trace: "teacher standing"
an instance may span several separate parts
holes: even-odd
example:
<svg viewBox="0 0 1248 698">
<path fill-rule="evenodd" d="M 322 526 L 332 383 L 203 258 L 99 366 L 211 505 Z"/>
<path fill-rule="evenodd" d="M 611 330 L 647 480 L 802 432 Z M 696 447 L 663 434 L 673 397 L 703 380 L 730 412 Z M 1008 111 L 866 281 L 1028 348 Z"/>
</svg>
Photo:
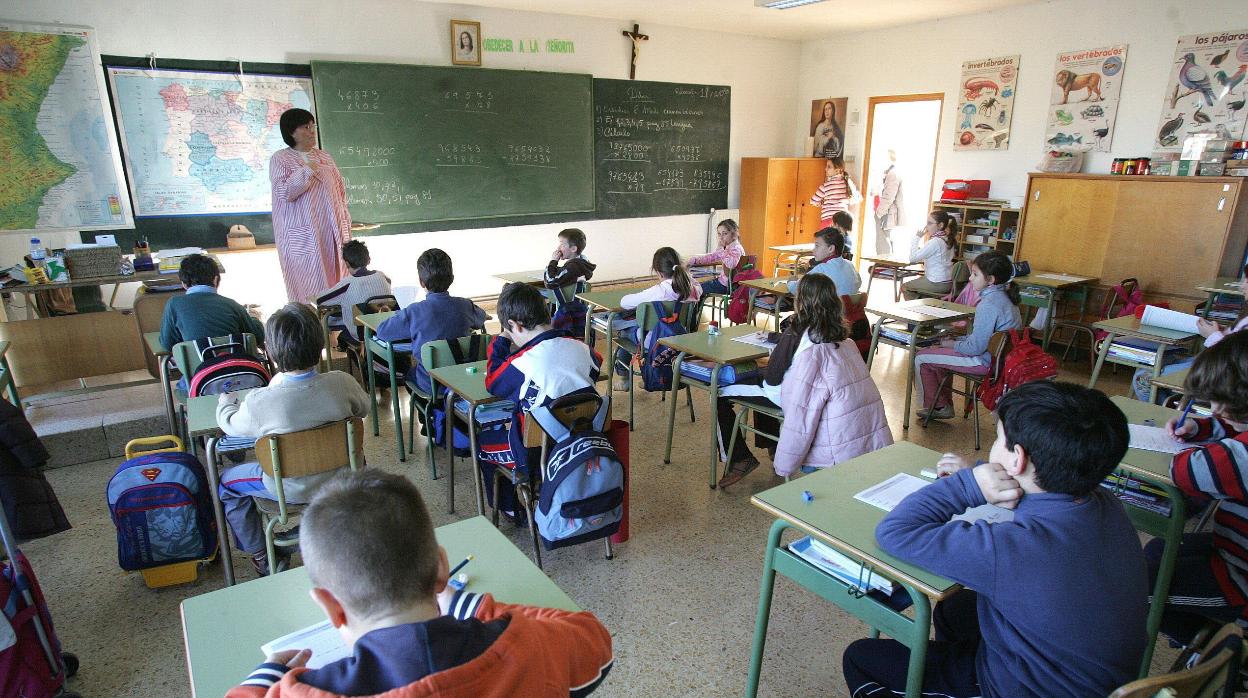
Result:
<svg viewBox="0 0 1248 698">
<path fill-rule="evenodd" d="M 322 291 L 335 285 L 344 275 L 340 254 L 341 246 L 350 239 L 350 216 L 347 209 L 344 180 L 330 155 L 317 147 L 316 119 L 305 109 L 291 108 L 281 115 L 279 124 L 282 137 L 289 147 L 273 154 L 269 164 L 272 193 L 272 219 L 276 246 L 289 301 L 305 303 Z"/>
</svg>

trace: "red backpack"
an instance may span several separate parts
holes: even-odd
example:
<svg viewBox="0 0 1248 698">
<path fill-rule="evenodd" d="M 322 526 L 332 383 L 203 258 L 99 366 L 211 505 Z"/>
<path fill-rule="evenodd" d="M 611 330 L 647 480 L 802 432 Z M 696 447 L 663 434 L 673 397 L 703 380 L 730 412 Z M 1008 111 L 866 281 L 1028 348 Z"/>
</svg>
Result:
<svg viewBox="0 0 1248 698">
<path fill-rule="evenodd" d="M 1019 330 L 1010 330 L 1009 346 L 1004 355 L 1001 368 L 996 380 L 986 379 L 976 391 L 977 396 L 987 409 L 994 410 L 1002 396 L 1010 390 L 1029 382 L 1056 378 L 1058 371 L 1058 363 L 1055 357 L 1046 353 L 1030 341 L 1030 329 L 1023 329 L 1020 335 Z"/>
<path fill-rule="evenodd" d="M 750 301 L 751 288 L 739 284 L 733 291 L 726 313 L 728 319 L 735 324 L 747 323 L 751 314 Z M 733 278 L 734 285 L 743 281 L 762 278 L 762 274 L 754 268 L 736 273 Z"/>
</svg>

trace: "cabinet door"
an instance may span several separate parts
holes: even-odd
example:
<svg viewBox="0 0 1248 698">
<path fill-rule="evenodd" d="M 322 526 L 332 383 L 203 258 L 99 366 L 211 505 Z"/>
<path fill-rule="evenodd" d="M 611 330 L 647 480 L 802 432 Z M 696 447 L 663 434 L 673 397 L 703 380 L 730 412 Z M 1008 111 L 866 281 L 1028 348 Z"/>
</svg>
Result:
<svg viewBox="0 0 1248 698">
<path fill-rule="evenodd" d="M 795 207 L 798 213 L 792 243 L 812 242 L 814 233 L 820 228 L 821 218 L 821 206 L 811 206 L 809 202 L 813 194 L 825 180 L 826 160 L 822 158 L 808 158 L 799 161 L 794 197 Z"/>
<path fill-rule="evenodd" d="M 742 158 L 740 180 L 740 241 L 747 253 L 761 255 L 766 246 L 766 230 L 768 223 L 768 174 L 770 163 L 768 158 Z"/>
<path fill-rule="evenodd" d="M 1109 241 L 1118 183 L 1113 181 L 1039 176 L 1033 176 L 1030 181 L 1021 226 L 1021 244 L 1015 257 L 1016 261 L 1028 261 L 1033 269 L 1097 277 L 1105 284 L 1117 283 L 1119 279 L 1102 278 L 1106 251 Z"/>
<path fill-rule="evenodd" d="M 768 164 L 766 219 L 763 249 L 746 251 L 758 255 L 762 263 L 760 270 L 768 276 L 774 268 L 777 252 L 768 248 L 773 246 L 792 244 L 796 213 L 793 198 L 798 172 L 798 162 L 792 159 L 773 159 Z"/>
</svg>

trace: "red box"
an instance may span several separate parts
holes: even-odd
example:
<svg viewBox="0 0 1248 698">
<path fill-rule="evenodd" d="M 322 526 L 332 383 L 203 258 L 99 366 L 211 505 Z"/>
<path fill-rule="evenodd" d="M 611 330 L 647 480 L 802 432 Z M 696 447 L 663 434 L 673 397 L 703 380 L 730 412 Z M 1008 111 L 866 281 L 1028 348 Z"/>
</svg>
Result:
<svg viewBox="0 0 1248 698">
<path fill-rule="evenodd" d="M 990 180 L 976 179 L 972 180 L 958 179 L 947 179 L 942 186 L 941 201 L 964 201 L 970 198 L 988 198 L 990 189 Z"/>
</svg>

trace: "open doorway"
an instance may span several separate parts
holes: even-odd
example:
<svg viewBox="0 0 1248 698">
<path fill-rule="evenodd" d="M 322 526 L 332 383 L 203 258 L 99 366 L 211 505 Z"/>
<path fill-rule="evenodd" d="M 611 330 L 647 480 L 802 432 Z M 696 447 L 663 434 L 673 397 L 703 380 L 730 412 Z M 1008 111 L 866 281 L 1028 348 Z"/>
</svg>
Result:
<svg viewBox="0 0 1248 698">
<path fill-rule="evenodd" d="M 907 257 L 914 231 L 923 227 L 931 204 L 936 151 L 943 104 L 943 93 L 873 97 L 869 99 L 862 189 L 864 193 L 856 249 L 861 250 L 859 257 Z"/>
</svg>

